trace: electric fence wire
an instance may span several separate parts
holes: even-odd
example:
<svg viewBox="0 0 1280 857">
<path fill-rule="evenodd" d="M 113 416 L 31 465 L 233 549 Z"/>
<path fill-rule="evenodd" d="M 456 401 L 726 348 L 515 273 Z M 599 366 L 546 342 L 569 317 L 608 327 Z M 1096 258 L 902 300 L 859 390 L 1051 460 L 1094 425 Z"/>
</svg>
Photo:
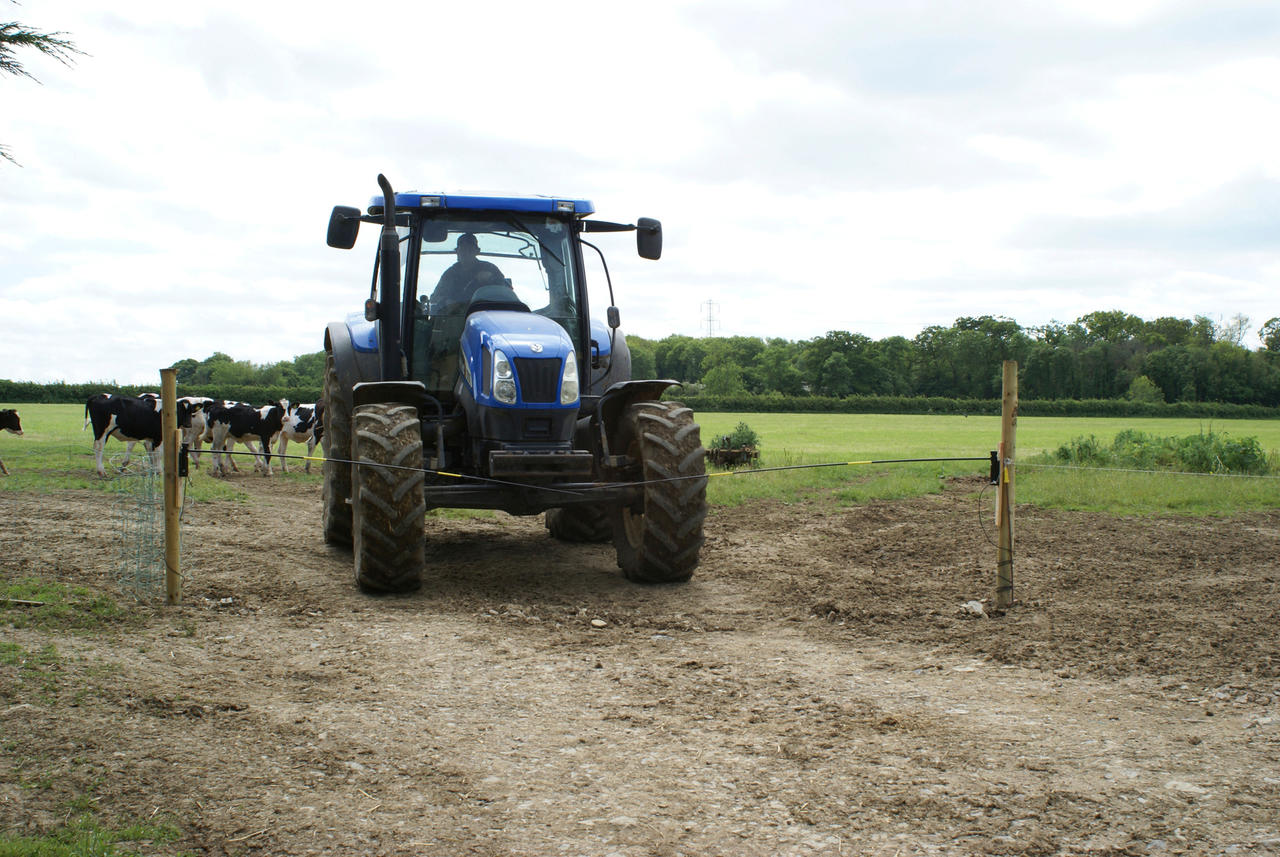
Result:
<svg viewBox="0 0 1280 857">
<path fill-rule="evenodd" d="M 587 484 L 575 484 L 568 488 L 545 486 L 440 470 L 357 460 L 308 456 L 280 455 L 272 453 L 272 457 L 314 461 L 330 461 L 336 463 L 376 467 L 394 470 L 409 471 L 492 484 L 580 496 L 584 494 L 612 489 L 620 485 L 640 486 L 718 477 L 819 468 L 884 464 L 976 461 L 989 462 L 991 457 L 948 457 L 881 459 L 789 465 L 761 468 L 745 468 L 693 475 L 619 483 Z M 247 452 L 232 452 L 231 455 L 254 455 Z"/>
<path fill-rule="evenodd" d="M 1226 472 L 1214 472 L 1186 471 L 1167 469 L 1154 470 L 1130 468 L 1102 467 L 1079 465 L 1060 465 L 1025 462 L 1020 462 L 1017 467 L 1024 468 L 1066 470 L 1081 471 L 1093 473 L 1121 473 L 1200 477 L 1257 479 L 1268 480 L 1280 480 L 1280 475 L 1268 474 L 1253 474 Z"/>
<path fill-rule="evenodd" d="M 1022 460 L 1016 466 L 1023 469 L 1044 469 L 1071 470 L 1092 473 L 1130 473 L 1137 474 L 1272 480 L 1280 480 L 1280 474 L 1250 474 L 1230 472 L 1207 472 L 1166 469 L 1146 469 L 1036 463 Z M 728 475 L 765 473 L 787 470 L 863 465 L 928 462 L 987 461 L 987 457 L 941 457 L 933 458 L 878 459 L 841 462 L 829 462 L 760 468 L 740 468 L 710 473 L 703 476 L 677 477 L 649 482 L 676 481 L 697 478 L 711 478 Z M 470 480 L 530 488 L 527 483 L 519 483 L 466 474 L 420 468 L 333 458 L 328 460 L 340 463 L 408 470 L 419 470 L 426 473 Z M 30 452 L 6 450 L 7 461 L 18 459 L 47 456 L 48 451 Z M 271 458 L 318 462 L 325 462 L 325 457 L 272 453 Z M 68 448 L 69 457 L 93 456 L 93 452 L 85 452 L 82 446 Z M 262 454 L 237 450 L 220 453 L 229 456 L 258 456 Z M 585 487 L 574 490 L 591 490 Z M 207 449 L 201 454 L 209 454 Z M 628 484 L 647 484 L 637 482 Z"/>
</svg>

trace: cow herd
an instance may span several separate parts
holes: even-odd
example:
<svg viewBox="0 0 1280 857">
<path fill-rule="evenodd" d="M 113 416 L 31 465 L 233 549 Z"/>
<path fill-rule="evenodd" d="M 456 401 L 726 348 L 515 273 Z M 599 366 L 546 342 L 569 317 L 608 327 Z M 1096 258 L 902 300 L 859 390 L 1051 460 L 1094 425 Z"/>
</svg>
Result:
<svg viewBox="0 0 1280 857">
<path fill-rule="evenodd" d="M 199 468 L 202 446 L 207 443 L 212 457 L 211 476 L 225 476 L 228 470 L 239 471 L 231 454 L 236 443 L 245 445 L 253 457 L 255 471 L 271 475 L 272 445 L 278 442 L 277 456 L 283 469 L 287 472 L 285 453 L 289 441 L 307 443 L 308 458 L 313 455 L 322 434 L 322 405 L 291 405 L 286 399 L 259 408 L 245 403 L 189 396 L 176 399 L 177 426 L 182 430 L 184 443 L 190 451 L 191 463 Z M 141 443 L 156 464 L 162 445 L 162 402 L 159 394 L 145 393 L 137 397 L 103 393 L 88 398 L 85 408 L 85 428 L 92 426 L 97 474 L 106 476 L 103 457 L 106 440 L 113 436 L 127 444 L 123 464 L 127 464 L 134 445 Z M 304 469 L 310 473 L 309 458 Z"/>
</svg>

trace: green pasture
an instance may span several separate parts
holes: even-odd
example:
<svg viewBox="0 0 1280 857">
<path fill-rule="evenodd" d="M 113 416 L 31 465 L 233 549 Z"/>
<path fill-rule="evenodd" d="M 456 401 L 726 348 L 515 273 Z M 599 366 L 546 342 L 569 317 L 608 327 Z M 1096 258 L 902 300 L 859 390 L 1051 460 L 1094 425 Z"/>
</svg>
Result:
<svg viewBox="0 0 1280 857">
<path fill-rule="evenodd" d="M 1210 431 L 1235 437 L 1254 436 L 1273 458 L 1280 459 L 1280 420 L 1232 420 L 1021 417 L 1016 428 L 1016 502 L 1060 508 L 1105 511 L 1121 514 L 1227 515 L 1239 511 L 1280 507 L 1280 479 L 1162 473 L 1154 474 L 1062 469 L 1032 463 L 1077 437 L 1093 435 L 1108 442 L 1123 429 L 1134 429 L 1159 436 L 1184 436 Z M 987 457 L 1001 441 L 999 416 L 812 414 L 755 414 L 698 413 L 704 446 L 731 432 L 739 422 L 746 422 L 761 438 L 760 468 L 873 459 Z M 732 505 L 752 498 L 811 499 L 828 494 L 845 503 L 913 496 L 941 491 L 946 477 L 988 475 L 990 465 L 984 461 L 917 464 L 853 465 L 756 474 L 743 472 L 711 478 L 708 489 L 711 502 Z"/>
<path fill-rule="evenodd" d="M 776 498 L 786 502 L 827 497 L 847 505 L 877 498 L 891 499 L 941 491 L 948 477 L 985 476 L 989 469 L 986 459 L 999 442 L 1000 420 L 995 416 L 816 414 L 751 414 L 699 413 L 704 445 L 745 421 L 761 438 L 761 468 L 885 459 L 971 457 L 981 461 L 837 466 L 764 473 L 736 472 L 713 476 L 707 487 L 712 504 L 733 505 L 755 498 Z M 1280 421 L 1024 417 L 1017 424 L 1016 501 L 1050 507 L 1107 511 L 1118 514 L 1228 515 L 1240 511 L 1280 507 L 1280 479 L 1059 469 L 1044 455 L 1079 437 L 1093 435 L 1108 442 L 1123 429 L 1134 429 L 1158 436 L 1186 436 L 1208 431 L 1238 438 L 1254 436 L 1273 458 L 1280 459 Z M 61 404 L 0 405 L 21 410 L 25 437 L 0 434 L 0 453 L 13 475 L 0 478 L 0 491 L 77 489 L 110 490 L 116 479 L 99 480 L 94 471 L 91 433 L 84 429 L 84 406 Z M 245 498 L 235 483 L 254 478 L 248 459 L 240 458 L 242 476 L 218 481 L 193 468 L 186 494 L 191 501 Z M 310 476 L 300 473 L 302 461 L 291 461 L 288 479 L 320 483 L 318 466 Z M 125 445 L 113 439 L 107 443 L 107 462 L 122 455 Z M 290 444 L 289 454 L 304 454 L 306 447 Z"/>
</svg>

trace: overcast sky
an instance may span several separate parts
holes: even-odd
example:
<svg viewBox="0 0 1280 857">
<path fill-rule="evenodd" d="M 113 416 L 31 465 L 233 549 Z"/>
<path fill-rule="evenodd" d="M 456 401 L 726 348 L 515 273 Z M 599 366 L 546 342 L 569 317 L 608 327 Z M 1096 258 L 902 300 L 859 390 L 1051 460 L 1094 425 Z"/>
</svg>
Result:
<svg viewBox="0 0 1280 857">
<path fill-rule="evenodd" d="M 0 140 L 22 166 L 0 162 L 0 379 L 158 383 L 158 368 L 218 351 L 260 364 L 321 350 L 324 325 L 360 308 L 368 288 L 377 229 L 364 229 L 354 251 L 328 249 L 323 238 L 333 204 L 365 206 L 382 171 L 398 190 L 487 190 L 590 198 L 604 219 L 659 218 L 664 223 L 664 259 L 639 260 L 630 236 L 603 236 L 625 331 L 649 337 L 704 334 L 711 300 L 718 333 L 806 339 L 838 328 L 880 339 L 987 313 L 1032 326 L 1114 308 L 1144 317 L 1250 317 L 1244 345 L 1258 347 L 1257 329 L 1280 308 L 1280 3 L 1263 2 L 847 0 L 843 2 L 555 2 L 208 3 L 0 0 L 0 18 L 67 34 L 85 54 L 69 67 L 27 51 L 18 56 L 40 82 L 0 76 Z M 593 280 L 592 302 L 602 316 L 608 293 Z"/>
</svg>

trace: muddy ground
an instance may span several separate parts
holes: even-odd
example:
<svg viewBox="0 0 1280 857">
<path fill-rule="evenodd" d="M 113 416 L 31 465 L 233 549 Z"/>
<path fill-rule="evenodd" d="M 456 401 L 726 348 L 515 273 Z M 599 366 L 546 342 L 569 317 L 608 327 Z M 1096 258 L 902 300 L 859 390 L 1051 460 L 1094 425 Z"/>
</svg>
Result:
<svg viewBox="0 0 1280 857">
<path fill-rule="evenodd" d="M 52 680 L 0 663 L 0 828 L 33 832 L 54 828 L 87 802 L 103 821 L 166 817 L 183 832 L 177 842 L 138 846 L 144 853 L 454 855 L 1262 854 L 1280 853 L 1280 510 L 1227 520 L 1115 518 L 1018 508 L 1015 609 L 1004 616 L 975 616 L 962 605 L 989 597 L 994 575 L 990 496 L 977 500 L 978 483 L 953 482 L 940 496 L 856 507 L 768 502 L 712 511 L 701 567 L 690 584 L 646 589 L 619 577 L 611 547 L 559 544 L 548 537 L 539 518 L 429 519 L 429 583 L 414 596 L 369 598 L 353 587 L 349 554 L 322 545 L 318 485 L 241 475 L 253 501 L 188 504 L 184 533 L 184 602 L 181 607 L 129 606 L 127 619 L 91 633 L 5 626 L 0 635 L 31 653 L 53 642 L 59 655 Z M 100 492 L 0 496 L 0 568 L 7 579 L 38 575 L 112 592 L 118 528 Z"/>
</svg>

